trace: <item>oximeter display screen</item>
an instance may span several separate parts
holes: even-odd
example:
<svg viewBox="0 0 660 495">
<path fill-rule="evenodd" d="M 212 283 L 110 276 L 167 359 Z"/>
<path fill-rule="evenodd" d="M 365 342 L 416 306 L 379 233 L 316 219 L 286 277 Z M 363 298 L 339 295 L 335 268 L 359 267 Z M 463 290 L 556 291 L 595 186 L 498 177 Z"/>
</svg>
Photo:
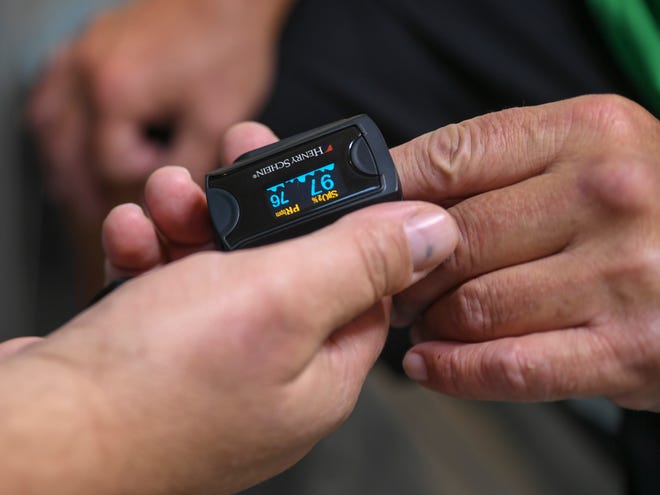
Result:
<svg viewBox="0 0 660 495">
<path fill-rule="evenodd" d="M 326 128 L 315 134 L 299 137 L 263 149 L 249 157 L 240 159 L 235 166 L 213 172 L 207 176 L 207 197 L 214 224 L 224 250 L 257 245 L 275 239 L 281 239 L 313 230 L 357 206 L 400 197 L 397 177 L 386 146 L 376 128 L 365 115 L 338 125 L 336 129 Z M 371 129 L 370 135 L 362 129 Z M 376 159 L 376 153 L 380 158 L 380 163 Z"/>
<path fill-rule="evenodd" d="M 318 205 L 323 205 L 343 197 L 346 193 L 338 165 L 333 162 L 314 169 L 268 187 L 266 192 L 273 216 L 278 219 L 282 219 L 293 216 L 313 208 Z"/>
</svg>

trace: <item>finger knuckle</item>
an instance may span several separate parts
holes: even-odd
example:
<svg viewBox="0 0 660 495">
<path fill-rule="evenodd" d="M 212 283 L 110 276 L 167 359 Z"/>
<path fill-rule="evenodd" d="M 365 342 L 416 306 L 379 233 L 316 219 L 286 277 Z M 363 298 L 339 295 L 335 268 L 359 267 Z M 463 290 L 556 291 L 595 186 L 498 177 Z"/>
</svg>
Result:
<svg viewBox="0 0 660 495">
<path fill-rule="evenodd" d="M 425 156 L 419 161 L 423 163 L 428 163 L 432 166 L 420 171 L 429 174 L 425 181 L 431 184 L 438 183 L 438 177 L 450 187 L 459 184 L 461 179 L 461 164 L 468 163 L 473 155 L 478 151 L 474 148 L 478 145 L 479 141 L 474 139 L 474 125 L 471 120 L 456 124 L 451 124 L 430 133 L 425 146 L 420 149 Z"/>
<path fill-rule="evenodd" d="M 651 295 L 657 295 L 660 291 L 660 247 L 648 243 L 642 242 L 638 239 L 631 237 L 617 244 L 613 252 L 614 256 L 608 260 L 608 266 L 603 271 L 605 286 L 609 288 L 617 307 L 624 308 L 637 308 Z"/>
<path fill-rule="evenodd" d="M 588 198 L 593 199 L 599 204 L 611 211 L 621 213 L 636 213 L 653 209 L 657 200 L 655 190 L 659 179 L 657 167 L 647 160 L 631 154 L 623 154 L 619 152 L 615 156 L 595 161 L 585 169 L 582 180 L 583 188 Z"/>
<path fill-rule="evenodd" d="M 640 106 L 628 99 L 617 95 L 594 95 L 581 98 L 575 104 L 573 117 L 575 122 L 591 131 L 595 138 L 600 141 L 604 140 L 610 147 L 620 142 L 628 142 L 632 139 L 637 140 L 640 128 L 639 122 L 641 115 L 646 112 Z"/>
<path fill-rule="evenodd" d="M 467 339 L 489 340 L 495 337 L 496 320 L 494 312 L 495 308 L 492 294 L 488 286 L 478 279 L 470 281 L 458 288 L 450 298 L 449 319 L 458 331 Z"/>
<path fill-rule="evenodd" d="M 505 394 L 514 399 L 537 399 L 542 400 L 548 396 L 546 392 L 549 381 L 536 379 L 538 368 L 536 363 L 525 347 L 517 343 L 513 343 L 505 350 L 501 349 L 492 356 L 492 366 L 490 358 L 483 361 L 487 366 L 481 372 L 486 376 L 493 374 L 500 377 L 499 381 Z"/>
</svg>

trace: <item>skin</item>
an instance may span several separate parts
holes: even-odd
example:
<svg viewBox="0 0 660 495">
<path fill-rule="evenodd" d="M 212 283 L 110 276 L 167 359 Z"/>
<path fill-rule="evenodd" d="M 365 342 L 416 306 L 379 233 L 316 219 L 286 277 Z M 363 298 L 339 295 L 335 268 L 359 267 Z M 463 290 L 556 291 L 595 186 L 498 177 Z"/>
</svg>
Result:
<svg viewBox="0 0 660 495">
<path fill-rule="evenodd" d="M 112 275 L 147 270 L 45 342 L 12 343 L 1 365 L 0 388 L 4 398 L 0 445 L 9 445 L 18 460 L 0 467 L 2 478 L 17 488 L 80 483 L 83 492 L 140 487 L 139 493 L 188 492 L 217 484 L 234 489 L 261 479 L 302 455 L 316 439 L 329 431 L 349 412 L 363 378 L 383 343 L 388 307 L 381 297 L 396 292 L 395 323 L 413 322 L 417 343 L 403 361 L 408 374 L 430 388 L 457 396 L 504 400 L 548 400 L 577 396 L 603 395 L 626 407 L 658 410 L 660 379 L 660 280 L 659 189 L 660 123 L 635 103 L 613 96 L 591 96 L 540 106 L 498 112 L 438 130 L 393 150 L 407 198 L 426 202 L 385 205 L 358 212 L 313 235 L 266 248 L 234 254 L 200 253 L 163 265 L 205 245 L 203 196 L 182 169 L 162 169 L 148 186 L 149 217 L 133 205 L 121 205 L 106 219 L 104 239 Z M 234 140 L 241 132 L 264 144 L 272 139 L 260 125 L 234 128 Z M 427 202 L 447 205 L 458 229 L 457 238 L 450 235 L 452 222 Z M 420 213 L 422 221 L 412 224 L 445 226 L 436 230 L 405 227 Z M 330 260 L 327 278 L 307 277 Z M 175 466 L 162 445 L 165 440 L 179 453 Z M 126 464 L 126 452 L 143 452 L 140 463 Z M 179 195 L 158 196 L 172 179 Z M 275 271 L 260 284 L 249 283 L 266 270 Z M 437 256 L 430 260 L 418 255 L 431 245 Z M 53 472 L 52 455 L 66 460 Z M 451 250 L 458 241 L 454 254 L 434 269 Z M 177 201 L 181 209 L 167 207 L 167 201 Z M 282 293 L 296 293 L 295 304 Z M 40 396 L 40 408 L 33 407 L 34 396 Z M 255 299 L 266 303 L 254 312 Z M 132 228 L 134 235 L 118 235 Z"/>
<path fill-rule="evenodd" d="M 449 206 L 461 230 L 458 252 L 429 278 L 396 298 L 397 323 L 413 323 L 416 340 L 425 341 L 411 350 L 404 363 L 411 377 L 436 390 L 455 395 L 488 399 L 551 400 L 565 397 L 604 395 L 626 407 L 656 410 L 660 408 L 658 316 L 658 121 L 635 104 L 614 96 L 587 97 L 542 107 L 508 110 L 444 128 L 393 150 L 407 197 Z M 30 115 L 51 163 L 53 189 L 85 206 L 78 210 L 97 216 L 124 195 L 116 191 L 136 191 L 159 159 L 189 162 L 197 178 L 214 149 L 214 140 L 229 122 L 245 117 L 262 100 L 271 72 L 272 43 L 290 4 L 265 1 L 273 9 L 249 9 L 264 12 L 262 37 L 250 35 L 241 54 L 240 71 L 223 71 L 222 61 L 231 60 L 231 51 L 192 59 L 185 48 L 223 49 L 216 36 L 235 41 L 249 31 L 239 27 L 242 2 L 196 1 L 193 9 L 189 0 L 144 0 L 104 16 L 55 60 L 35 96 Z M 164 150 L 142 139 L 145 124 L 177 121 L 174 146 Z M 124 261 L 128 272 L 149 268 L 161 256 L 137 251 L 140 262 Z M 158 59 L 164 52 L 174 60 L 188 80 L 167 75 L 168 60 Z M 209 87 L 245 91 L 245 98 L 230 99 Z M 142 68 L 154 59 L 164 70 L 151 77 Z M 98 233 L 79 229 L 80 244 L 86 246 Z M 169 244 L 185 253 L 191 243 L 184 239 Z M 182 20 L 175 37 L 169 23 Z M 96 259 L 86 264 L 91 273 Z"/>
<path fill-rule="evenodd" d="M 81 35 L 59 48 L 33 92 L 27 114 L 43 159 L 45 176 L 52 195 L 71 220 L 72 236 L 83 276 L 81 283 L 83 300 L 88 300 L 101 284 L 103 255 L 97 245 L 102 221 L 113 206 L 126 201 L 139 202 L 146 180 L 153 171 L 164 165 L 184 163 L 198 182 L 206 172 L 217 167 L 221 137 L 230 125 L 254 115 L 268 96 L 272 83 L 278 37 L 294 0 L 137 0 L 95 16 Z"/>
<path fill-rule="evenodd" d="M 7 493 L 61 494 L 92 493 L 161 494 L 232 493 L 278 473 L 301 458 L 317 441 L 337 427 L 351 412 L 366 376 L 383 346 L 389 323 L 390 296 L 419 280 L 450 255 L 458 239 L 455 223 L 441 207 L 421 202 L 391 203 L 363 209 L 311 235 L 270 246 L 227 254 L 204 250 L 210 238 L 203 193 L 184 168 L 167 167 L 156 172 L 149 181 L 145 195 L 148 213 L 131 204 L 118 206 L 105 221 L 104 239 L 111 271 L 150 271 L 128 282 L 44 340 L 11 341 L 0 346 L 0 447 L 6 453 L 0 466 L 0 478 Z M 247 150 L 255 135 L 252 131 L 244 141 L 236 133 L 230 146 L 232 155 Z M 274 140 L 272 134 L 259 125 L 263 140 Z"/>
<path fill-rule="evenodd" d="M 542 106 L 512 109 L 484 116 L 434 131 L 392 150 L 406 199 L 433 202 L 448 207 L 459 228 L 459 244 L 450 258 L 426 278 L 395 297 L 394 323 L 401 326 L 413 323 L 413 336 L 418 343 L 404 358 L 404 368 L 413 379 L 434 390 L 460 397 L 495 400 L 544 401 L 575 397 L 606 396 L 623 407 L 660 411 L 660 146 L 660 123 L 634 102 L 610 95 L 583 97 Z M 254 126 L 233 131 L 258 136 L 264 130 Z M 157 257 L 152 255 L 152 261 L 126 267 L 146 270 Z M 172 232 L 186 230 L 179 224 Z M 200 199 L 196 208 L 203 210 Z"/>
<path fill-rule="evenodd" d="M 459 244 L 451 258 L 424 280 L 395 298 L 397 324 L 414 323 L 413 334 L 419 343 L 406 355 L 404 366 L 410 376 L 435 391 L 467 398 L 532 401 L 604 395 L 623 407 L 660 411 L 660 188 L 660 122 L 635 103 L 616 96 L 589 96 L 537 107 L 506 110 L 440 129 L 393 150 L 407 199 L 425 200 L 448 206 L 460 229 Z"/>
</svg>

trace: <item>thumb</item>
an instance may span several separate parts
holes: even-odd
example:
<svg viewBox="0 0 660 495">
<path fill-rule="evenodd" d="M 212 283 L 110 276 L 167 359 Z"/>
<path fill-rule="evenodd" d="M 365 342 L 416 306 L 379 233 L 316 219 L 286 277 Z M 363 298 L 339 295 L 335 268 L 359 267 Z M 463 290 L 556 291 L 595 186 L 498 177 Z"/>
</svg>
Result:
<svg viewBox="0 0 660 495">
<path fill-rule="evenodd" d="M 377 205 L 357 211 L 310 235 L 266 247 L 236 252 L 232 255 L 234 262 L 224 264 L 225 275 L 230 275 L 229 270 L 237 270 L 241 280 L 260 280 L 260 290 L 267 294 L 277 294 L 278 314 L 291 315 L 296 319 L 297 325 L 281 325 L 282 331 L 291 332 L 294 326 L 302 333 L 298 339 L 278 338 L 277 341 L 306 341 L 314 350 L 335 331 L 350 322 L 386 297 L 402 291 L 445 260 L 452 252 L 457 242 L 457 229 L 453 219 L 445 210 L 432 204 L 417 202 L 397 202 Z M 309 355 L 312 350 L 308 348 L 302 353 Z"/>
</svg>

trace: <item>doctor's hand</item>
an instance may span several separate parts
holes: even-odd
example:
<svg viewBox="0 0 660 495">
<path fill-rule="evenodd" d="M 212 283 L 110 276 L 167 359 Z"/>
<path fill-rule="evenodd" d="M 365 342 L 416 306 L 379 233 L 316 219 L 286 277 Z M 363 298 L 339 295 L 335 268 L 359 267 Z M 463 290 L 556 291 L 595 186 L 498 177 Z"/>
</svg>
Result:
<svg viewBox="0 0 660 495">
<path fill-rule="evenodd" d="M 10 492 L 47 490 L 51 493 L 162 493 L 168 491 L 230 493 L 272 476 L 300 459 L 317 441 L 337 427 L 352 409 L 367 374 L 381 350 L 389 324 L 389 296 L 410 286 L 448 257 L 457 240 L 455 224 L 443 209 L 426 203 L 412 202 L 383 204 L 358 211 L 313 234 L 274 245 L 230 253 L 203 250 L 210 238 L 200 189 L 182 169 L 165 168 L 150 180 L 146 197 L 150 215 L 139 217 L 134 207 L 118 207 L 106 221 L 105 240 L 112 269 L 152 269 L 132 279 L 43 341 L 32 343 L 0 361 L 0 393 L 6 398 L 0 411 L 0 444 L 12 454 L 0 468 L 3 484 Z M 189 213 L 187 222 L 176 216 L 182 211 Z M 251 141 L 257 134 L 249 132 L 243 142 Z M 180 232 L 171 230 L 179 222 Z"/>
</svg>

